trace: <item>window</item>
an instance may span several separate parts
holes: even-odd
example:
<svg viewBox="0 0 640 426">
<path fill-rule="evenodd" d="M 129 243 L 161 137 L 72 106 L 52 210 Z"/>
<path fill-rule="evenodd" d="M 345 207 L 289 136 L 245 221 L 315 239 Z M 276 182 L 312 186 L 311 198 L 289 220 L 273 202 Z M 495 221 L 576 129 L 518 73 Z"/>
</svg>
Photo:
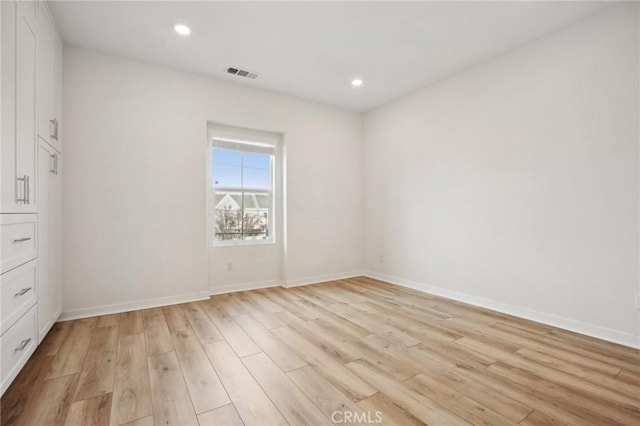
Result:
<svg viewBox="0 0 640 426">
<path fill-rule="evenodd" d="M 276 148 L 275 143 L 257 141 L 252 138 L 245 140 L 213 136 L 211 140 L 211 168 L 212 208 L 209 213 L 213 215 L 213 245 L 247 243 L 274 242 L 274 167 Z"/>
</svg>

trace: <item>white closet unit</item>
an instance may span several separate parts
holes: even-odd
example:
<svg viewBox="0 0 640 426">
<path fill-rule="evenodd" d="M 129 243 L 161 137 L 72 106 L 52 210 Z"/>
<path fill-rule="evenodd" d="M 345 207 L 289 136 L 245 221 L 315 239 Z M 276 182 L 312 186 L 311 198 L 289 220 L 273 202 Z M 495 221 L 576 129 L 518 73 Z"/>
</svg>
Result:
<svg viewBox="0 0 640 426">
<path fill-rule="evenodd" d="M 1 155 L 0 240 L 2 246 L 0 266 L 0 395 L 5 392 L 61 313 L 62 300 L 61 285 L 61 110 L 62 42 L 46 1 L 0 1 L 1 48 Z"/>
</svg>

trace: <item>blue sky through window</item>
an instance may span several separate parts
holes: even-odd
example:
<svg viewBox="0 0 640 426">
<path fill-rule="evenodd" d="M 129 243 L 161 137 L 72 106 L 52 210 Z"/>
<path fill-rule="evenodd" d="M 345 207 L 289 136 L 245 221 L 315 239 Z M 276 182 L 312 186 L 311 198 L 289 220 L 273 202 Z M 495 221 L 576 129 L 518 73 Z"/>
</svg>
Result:
<svg viewBox="0 0 640 426">
<path fill-rule="evenodd" d="M 267 189 L 271 189 L 271 156 L 268 154 L 245 152 L 215 148 L 212 150 L 213 168 L 213 181 L 215 186 L 244 188 Z"/>
</svg>

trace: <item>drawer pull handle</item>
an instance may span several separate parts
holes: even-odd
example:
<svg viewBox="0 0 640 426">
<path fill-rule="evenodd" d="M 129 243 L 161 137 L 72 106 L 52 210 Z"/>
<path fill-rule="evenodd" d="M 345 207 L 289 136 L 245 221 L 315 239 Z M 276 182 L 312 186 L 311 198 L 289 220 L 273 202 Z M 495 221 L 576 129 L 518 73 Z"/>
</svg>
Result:
<svg viewBox="0 0 640 426">
<path fill-rule="evenodd" d="M 20 345 L 13 351 L 15 352 L 24 350 L 25 348 L 29 343 L 32 339 L 30 338 L 23 340 Z"/>
<path fill-rule="evenodd" d="M 23 295 L 32 289 L 32 287 L 27 287 L 29 288 L 24 288 L 19 292 L 14 294 L 14 297 L 21 296 Z"/>
<path fill-rule="evenodd" d="M 16 243 L 28 241 L 32 239 L 31 237 L 23 237 L 25 238 L 14 239 L 13 242 Z"/>
</svg>

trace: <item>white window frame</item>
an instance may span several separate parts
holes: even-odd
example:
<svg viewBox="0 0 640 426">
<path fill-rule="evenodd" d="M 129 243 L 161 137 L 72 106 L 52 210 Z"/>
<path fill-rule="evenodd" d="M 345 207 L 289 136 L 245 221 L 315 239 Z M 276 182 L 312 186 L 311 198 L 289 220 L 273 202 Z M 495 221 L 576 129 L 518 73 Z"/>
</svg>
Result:
<svg viewBox="0 0 640 426">
<path fill-rule="evenodd" d="M 207 157 L 208 167 L 207 180 L 208 194 L 207 209 L 208 221 L 210 225 L 208 232 L 211 240 L 210 246 L 215 247 L 257 245 L 271 245 L 276 243 L 276 200 L 279 194 L 276 193 L 276 170 L 279 154 L 279 135 L 247 129 L 243 129 L 221 125 L 209 126 L 209 131 Z M 216 229 L 215 194 L 222 191 L 227 192 L 240 192 L 244 201 L 244 192 L 271 194 L 271 202 L 269 207 L 268 224 L 268 238 L 264 239 L 248 240 L 243 239 L 233 240 L 216 240 Z M 213 180 L 215 166 L 213 162 L 213 148 L 218 148 L 234 150 L 234 146 L 240 151 L 246 152 L 265 153 L 270 154 L 270 190 L 240 187 L 216 187 Z"/>
</svg>

